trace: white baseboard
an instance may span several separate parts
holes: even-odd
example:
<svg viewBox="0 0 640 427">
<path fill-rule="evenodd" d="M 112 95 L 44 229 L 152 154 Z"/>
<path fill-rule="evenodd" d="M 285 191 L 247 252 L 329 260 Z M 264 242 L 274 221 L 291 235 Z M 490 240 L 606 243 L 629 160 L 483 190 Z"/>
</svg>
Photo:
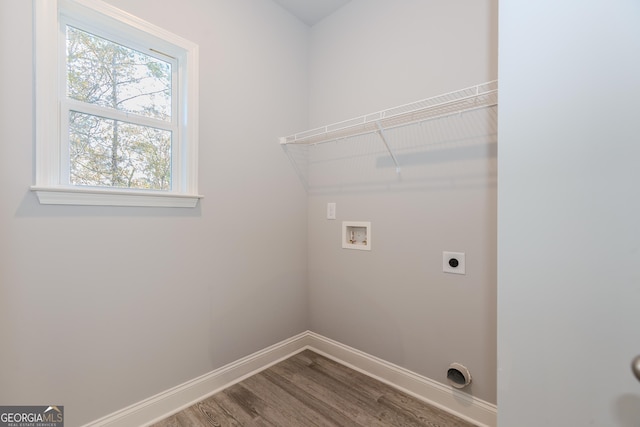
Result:
<svg viewBox="0 0 640 427">
<path fill-rule="evenodd" d="M 85 425 L 82 427 L 135 427 L 149 425 L 190 406 L 212 395 L 305 349 L 309 349 L 401 390 L 417 398 L 462 418 L 481 427 L 495 427 L 497 423 L 497 409 L 494 405 L 385 361 L 310 331 L 307 331 L 288 339 L 161 393 Z"/>
<path fill-rule="evenodd" d="M 388 362 L 315 333 L 308 331 L 309 345 L 310 349 L 331 359 L 407 393 L 419 399 L 481 427 L 495 427 L 497 423 L 497 406 L 476 398 L 447 385 L 445 385 Z"/>
<path fill-rule="evenodd" d="M 189 381 L 92 422 L 84 425 L 83 427 L 138 427 L 152 424 L 186 408 L 236 383 L 281 361 L 302 350 L 308 346 L 308 332 L 302 333 L 271 346 Z"/>
</svg>

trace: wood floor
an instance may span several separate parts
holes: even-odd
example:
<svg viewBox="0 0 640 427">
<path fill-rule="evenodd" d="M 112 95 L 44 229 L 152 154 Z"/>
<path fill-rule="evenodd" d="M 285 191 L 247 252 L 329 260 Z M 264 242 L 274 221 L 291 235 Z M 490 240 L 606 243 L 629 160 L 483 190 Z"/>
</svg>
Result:
<svg viewBox="0 0 640 427">
<path fill-rule="evenodd" d="M 385 427 L 393 426 L 466 427 L 473 425 L 416 399 L 387 385 L 308 350 L 305 350 L 162 421 L 152 427 L 241 426 L 272 426 L 281 427 L 342 426 Z"/>
</svg>

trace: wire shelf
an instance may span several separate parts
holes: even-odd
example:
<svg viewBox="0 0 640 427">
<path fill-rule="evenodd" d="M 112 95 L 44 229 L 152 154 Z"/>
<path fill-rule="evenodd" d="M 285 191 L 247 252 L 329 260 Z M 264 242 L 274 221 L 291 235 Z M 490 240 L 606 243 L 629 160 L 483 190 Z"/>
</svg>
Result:
<svg viewBox="0 0 640 427">
<path fill-rule="evenodd" d="M 441 118 L 477 109 L 498 105 L 498 81 L 497 80 L 440 95 L 340 122 L 279 138 L 281 145 L 293 144 L 312 145 L 372 133 L 378 133 L 384 139 L 384 130 L 421 122 Z"/>
</svg>

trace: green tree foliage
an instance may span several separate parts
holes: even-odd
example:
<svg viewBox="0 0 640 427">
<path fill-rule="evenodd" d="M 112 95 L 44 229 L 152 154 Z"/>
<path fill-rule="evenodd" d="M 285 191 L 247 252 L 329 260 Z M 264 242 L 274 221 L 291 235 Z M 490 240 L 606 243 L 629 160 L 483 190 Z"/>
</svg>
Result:
<svg viewBox="0 0 640 427">
<path fill-rule="evenodd" d="M 171 121 L 171 64 L 72 27 L 67 27 L 67 96 L 73 100 L 146 118 L 167 122 Z M 171 186 L 171 131 L 143 124 L 138 124 L 92 114 L 85 111 L 70 111 L 69 120 L 70 182 L 75 185 L 103 186 L 161 190 L 168 190 Z"/>
</svg>

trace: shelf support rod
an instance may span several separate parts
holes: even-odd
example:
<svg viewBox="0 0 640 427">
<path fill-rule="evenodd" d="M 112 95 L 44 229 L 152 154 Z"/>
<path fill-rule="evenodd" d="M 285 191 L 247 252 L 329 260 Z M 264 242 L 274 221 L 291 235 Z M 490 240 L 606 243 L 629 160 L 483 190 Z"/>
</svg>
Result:
<svg viewBox="0 0 640 427">
<path fill-rule="evenodd" d="M 388 151 L 396 167 L 396 173 L 400 174 L 400 167 L 398 163 L 397 159 L 394 153 L 390 147 L 385 136 L 384 131 L 379 121 L 376 121 L 376 125 L 378 129 L 377 133 L 380 137 Z"/>
</svg>

